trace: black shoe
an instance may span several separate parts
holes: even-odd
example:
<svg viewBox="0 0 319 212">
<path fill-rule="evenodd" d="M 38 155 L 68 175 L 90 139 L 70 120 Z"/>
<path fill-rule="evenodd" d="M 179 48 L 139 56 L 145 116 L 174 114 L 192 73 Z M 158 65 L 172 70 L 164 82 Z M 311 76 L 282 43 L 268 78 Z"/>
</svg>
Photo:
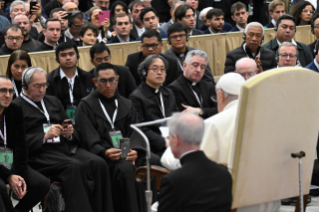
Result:
<svg viewBox="0 0 319 212">
<path fill-rule="evenodd" d="M 293 198 L 282 199 L 281 201 L 281 205 L 296 205 L 297 201 L 299 198 L 300 197 L 291 197 Z M 307 204 L 311 203 L 311 197 L 312 196 L 308 195 L 307 200 Z"/>
</svg>

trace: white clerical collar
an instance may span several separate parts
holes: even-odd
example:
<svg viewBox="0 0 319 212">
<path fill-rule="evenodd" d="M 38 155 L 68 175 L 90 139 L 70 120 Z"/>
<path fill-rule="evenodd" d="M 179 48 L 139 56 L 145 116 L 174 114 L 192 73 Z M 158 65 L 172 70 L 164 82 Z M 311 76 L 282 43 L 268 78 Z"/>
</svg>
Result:
<svg viewBox="0 0 319 212">
<path fill-rule="evenodd" d="M 121 39 L 119 36 L 117 36 L 121 44 L 122 43 L 129 42 L 129 38 L 130 40 L 129 36 L 128 39 L 126 41 Z"/>
<path fill-rule="evenodd" d="M 75 75 L 70 79 L 65 75 L 64 71 L 60 68 L 60 76 L 62 80 L 64 77 L 67 78 L 68 82 L 71 82 L 69 83 L 74 84 L 74 80 L 77 75 L 78 77 L 78 71 L 76 67 L 76 70 Z"/>
<path fill-rule="evenodd" d="M 314 63 L 316 66 L 319 71 L 319 65 L 316 60 L 317 59 L 314 59 Z"/>
<path fill-rule="evenodd" d="M 175 22 L 171 19 L 173 18 L 170 19 L 171 24 L 173 24 Z"/>
<path fill-rule="evenodd" d="M 244 30 L 244 28 L 242 28 L 237 25 L 236 25 L 239 30 L 239 31 L 243 32 Z"/>
<path fill-rule="evenodd" d="M 186 155 L 191 153 L 194 152 L 199 151 L 197 150 L 190 150 L 186 152 L 181 155 L 179 159 L 180 159 L 181 161 L 182 157 L 186 156 Z"/>
<path fill-rule="evenodd" d="M 297 45 L 297 44 L 294 40 L 293 38 L 291 41 L 292 45 L 293 43 L 296 47 Z M 278 40 L 277 37 L 276 39 L 279 47 L 281 44 Z"/>
<path fill-rule="evenodd" d="M 53 46 L 49 44 L 45 41 L 44 42 L 45 44 L 51 47 L 53 47 L 54 51 L 56 47 L 57 47 L 58 43 L 57 41 L 56 46 Z"/>
<path fill-rule="evenodd" d="M 196 86 L 197 83 L 196 82 L 192 82 L 191 84 L 192 86 Z"/>
<path fill-rule="evenodd" d="M 145 31 L 145 27 L 140 28 L 135 25 L 135 27 L 137 31 L 139 38 Z"/>
<path fill-rule="evenodd" d="M 271 21 L 271 23 L 275 26 L 276 26 L 276 22 L 273 18 Z"/>
</svg>

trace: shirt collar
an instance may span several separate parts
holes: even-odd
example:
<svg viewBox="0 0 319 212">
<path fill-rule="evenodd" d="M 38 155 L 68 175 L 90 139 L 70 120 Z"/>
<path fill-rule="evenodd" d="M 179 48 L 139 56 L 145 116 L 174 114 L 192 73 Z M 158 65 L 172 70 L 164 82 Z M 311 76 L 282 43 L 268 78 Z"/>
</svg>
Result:
<svg viewBox="0 0 319 212">
<path fill-rule="evenodd" d="M 273 18 L 271 21 L 271 23 L 275 26 L 276 26 L 276 22 Z"/>
<path fill-rule="evenodd" d="M 78 71 L 76 67 L 76 70 L 75 75 L 71 78 L 73 79 L 69 79 L 65 74 L 64 72 L 60 67 L 60 76 L 62 80 L 64 77 L 69 81 L 72 80 L 70 81 L 74 82 L 75 77 L 78 76 Z"/>
<path fill-rule="evenodd" d="M 319 70 L 319 65 L 316 60 L 317 59 L 314 59 L 314 63 L 318 70 Z"/>
<path fill-rule="evenodd" d="M 237 25 L 236 25 L 239 30 L 239 31 L 243 32 L 244 30 L 244 28 L 242 28 Z"/>
<path fill-rule="evenodd" d="M 297 46 L 297 44 L 294 40 L 293 38 L 291 41 L 291 43 Z M 279 47 L 281 44 L 278 40 L 277 37 L 276 39 Z"/>
<path fill-rule="evenodd" d="M 126 41 L 121 39 L 119 36 L 117 36 L 121 44 L 122 43 L 129 42 L 130 40 L 129 36 L 128 39 Z"/>
<path fill-rule="evenodd" d="M 56 46 L 54 46 L 51 45 L 44 41 L 45 44 L 51 47 L 55 50 L 56 47 L 57 47 L 58 43 L 57 41 Z"/>
</svg>

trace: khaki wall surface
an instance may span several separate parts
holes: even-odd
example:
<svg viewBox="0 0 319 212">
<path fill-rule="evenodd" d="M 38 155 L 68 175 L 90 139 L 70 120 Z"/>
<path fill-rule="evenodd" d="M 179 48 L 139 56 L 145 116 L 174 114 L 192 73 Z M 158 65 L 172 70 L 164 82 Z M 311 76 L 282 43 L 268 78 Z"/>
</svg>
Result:
<svg viewBox="0 0 319 212">
<path fill-rule="evenodd" d="M 207 35 L 191 37 L 187 44 L 187 45 L 204 50 L 208 55 L 211 68 L 214 76 L 219 76 L 224 74 L 224 65 L 227 52 L 240 46 L 243 41 L 241 32 L 236 33 L 226 33 L 214 35 Z M 131 42 L 126 44 L 114 44 L 108 45 L 111 51 L 112 61 L 113 64 L 124 65 L 129 54 L 137 52 L 141 50 L 141 42 Z M 58 67 L 59 65 L 55 60 L 55 55 L 54 51 L 49 51 L 47 52 L 42 52 L 30 53 L 32 60 L 32 65 L 40 67 L 49 73 L 51 71 Z M 297 27 L 297 31 L 294 38 L 296 41 L 304 43 L 308 45 L 315 40 L 315 36 L 310 33 L 310 26 L 304 26 L 302 27 Z M 79 67 L 87 71 L 91 70 L 93 66 L 90 61 L 89 51 L 90 47 L 79 47 L 80 59 L 78 63 Z M 9 56 L 0 56 L 0 74 L 5 74 L 7 66 L 7 63 Z M 275 31 L 272 29 L 266 29 L 265 34 L 264 44 L 266 43 L 275 37 Z M 164 45 L 163 52 L 170 48 L 170 47 L 167 43 L 166 39 L 163 40 Z"/>
</svg>

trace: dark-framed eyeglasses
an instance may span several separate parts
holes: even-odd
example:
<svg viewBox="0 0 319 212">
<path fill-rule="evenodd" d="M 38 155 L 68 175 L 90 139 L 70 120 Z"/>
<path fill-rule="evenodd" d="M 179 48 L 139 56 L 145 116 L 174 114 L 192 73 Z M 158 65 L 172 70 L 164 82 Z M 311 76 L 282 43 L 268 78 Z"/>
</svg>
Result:
<svg viewBox="0 0 319 212">
<path fill-rule="evenodd" d="M 159 43 L 155 44 L 143 44 L 142 47 L 143 49 L 147 49 L 152 48 L 153 49 L 157 49 L 157 47 L 161 44 Z"/>
<path fill-rule="evenodd" d="M 1 88 L 0 89 L 0 94 L 2 95 L 6 95 L 7 93 L 8 91 L 10 95 L 13 95 L 14 91 L 13 89 Z"/>
<path fill-rule="evenodd" d="M 278 55 L 285 59 L 288 58 L 288 55 L 290 59 L 293 59 L 297 57 L 297 55 L 293 54 L 287 54 L 283 53 Z"/>
<path fill-rule="evenodd" d="M 117 81 L 117 79 L 113 77 L 109 79 L 103 79 L 105 78 L 99 79 L 97 80 L 100 85 L 105 86 L 106 86 L 108 82 L 110 85 L 115 85 Z"/>
<path fill-rule="evenodd" d="M 186 37 L 186 34 L 179 34 L 181 35 L 176 35 L 168 37 L 171 39 L 174 39 L 175 40 L 179 38 L 182 39 L 180 38 Z"/>
</svg>

